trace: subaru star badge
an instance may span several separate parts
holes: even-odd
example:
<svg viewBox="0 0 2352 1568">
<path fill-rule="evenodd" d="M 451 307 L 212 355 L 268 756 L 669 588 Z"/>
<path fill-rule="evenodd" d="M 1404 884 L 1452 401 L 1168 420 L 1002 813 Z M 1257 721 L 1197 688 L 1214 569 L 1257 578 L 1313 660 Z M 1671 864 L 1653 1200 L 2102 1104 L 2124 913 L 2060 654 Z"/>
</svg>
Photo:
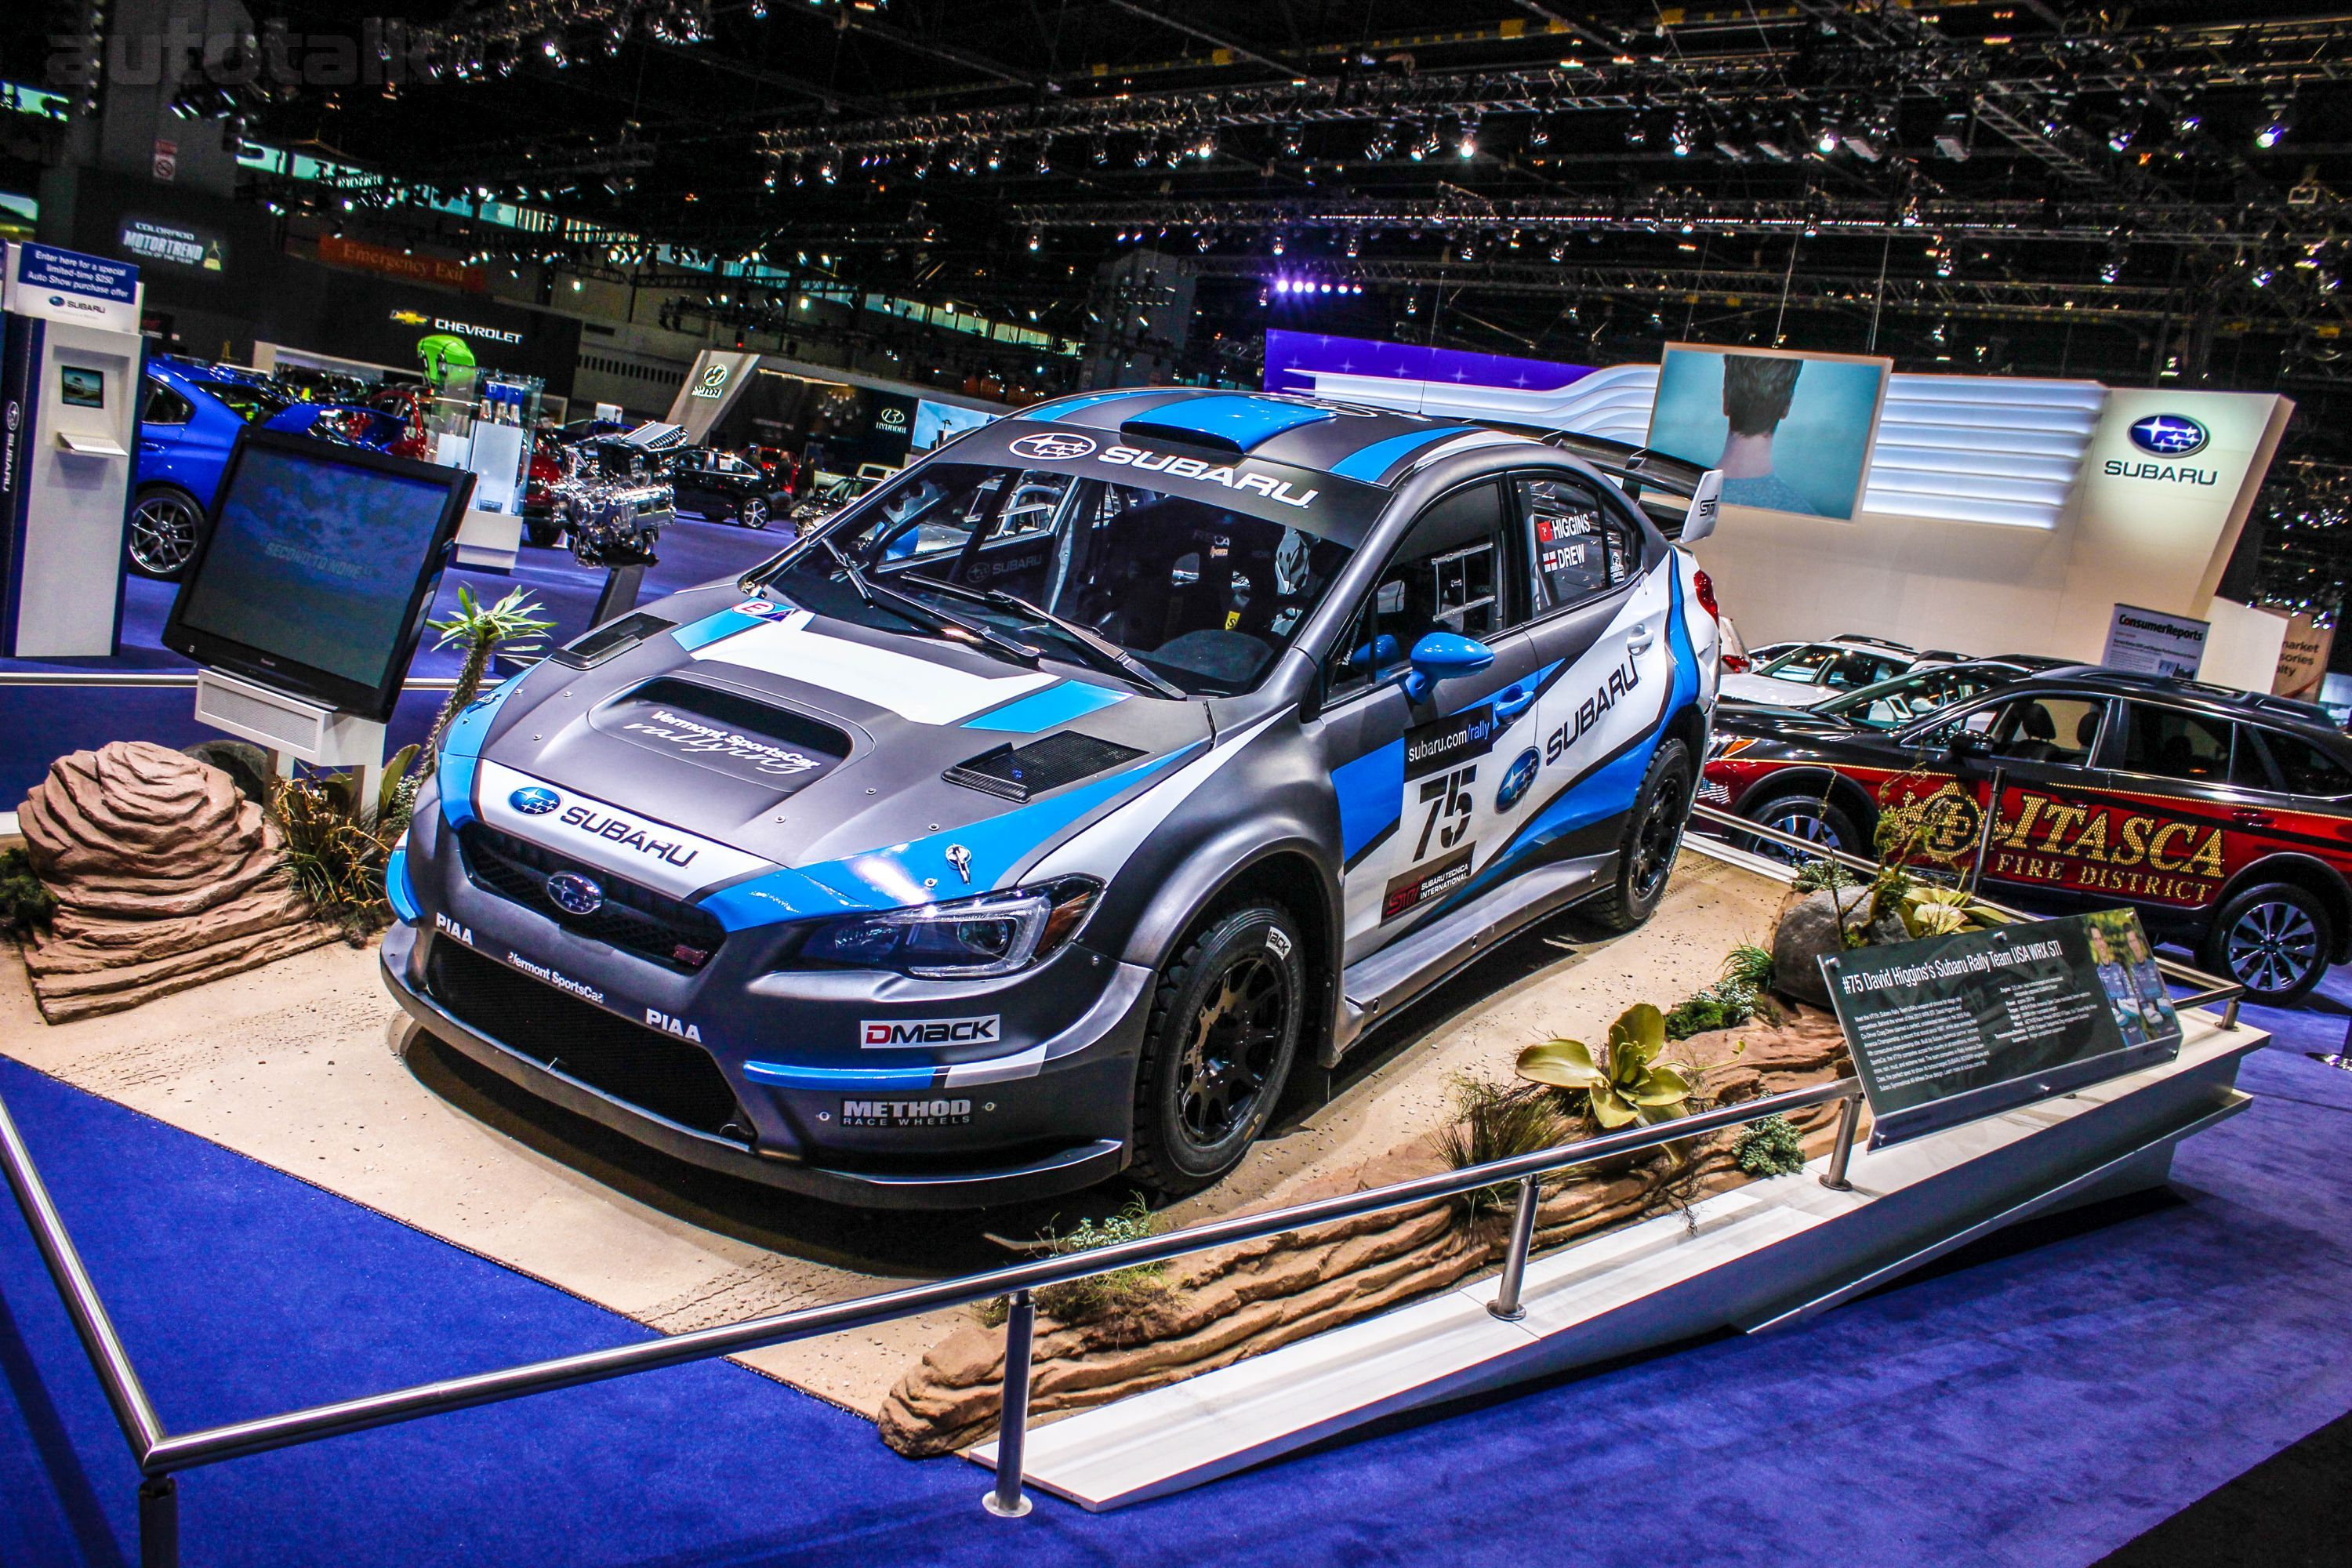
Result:
<svg viewBox="0 0 2352 1568">
<path fill-rule="evenodd" d="M 601 887 L 593 879 L 574 872 L 557 872 L 549 877 L 544 886 L 549 899 L 565 912 L 577 916 L 593 914 L 603 906 L 604 899 Z"/>
<path fill-rule="evenodd" d="M 561 796 L 554 791 L 541 786 L 527 786 L 514 790 L 509 797 L 509 805 L 517 811 L 527 816 L 543 816 L 555 810 L 561 802 Z"/>
<path fill-rule="evenodd" d="M 2208 432 L 2200 423 L 2182 416 L 2158 413 L 2138 420 L 2128 427 L 2128 435 L 2135 446 L 2150 454 L 2164 457 L 2185 457 L 2200 450 L 2209 441 Z"/>
</svg>

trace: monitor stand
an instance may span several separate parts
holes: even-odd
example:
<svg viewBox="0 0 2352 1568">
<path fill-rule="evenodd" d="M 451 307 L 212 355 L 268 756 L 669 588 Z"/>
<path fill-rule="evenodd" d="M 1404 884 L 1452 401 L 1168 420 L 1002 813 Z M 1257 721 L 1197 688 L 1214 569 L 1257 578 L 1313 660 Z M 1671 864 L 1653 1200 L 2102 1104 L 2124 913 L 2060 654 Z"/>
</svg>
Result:
<svg viewBox="0 0 2352 1568">
<path fill-rule="evenodd" d="M 259 745 L 268 752 L 273 774 L 290 779 L 295 763 L 357 770 L 360 802 L 376 800 L 383 773 L 384 724 L 320 705 L 313 700 L 215 669 L 200 669 L 196 686 L 195 718 L 201 722 Z"/>
</svg>

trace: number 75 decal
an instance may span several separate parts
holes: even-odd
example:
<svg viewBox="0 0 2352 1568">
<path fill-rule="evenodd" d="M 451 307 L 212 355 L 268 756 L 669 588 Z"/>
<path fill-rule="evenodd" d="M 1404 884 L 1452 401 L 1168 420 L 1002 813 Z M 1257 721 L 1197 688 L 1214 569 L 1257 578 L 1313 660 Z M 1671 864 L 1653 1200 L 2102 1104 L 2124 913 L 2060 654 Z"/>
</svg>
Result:
<svg viewBox="0 0 2352 1568">
<path fill-rule="evenodd" d="M 1452 849 L 1469 830 L 1473 804 L 1470 787 L 1476 777 L 1475 763 L 1422 782 L 1417 799 L 1429 809 L 1412 858 L 1418 862 L 1429 854 L 1433 835 L 1440 849 Z"/>
</svg>

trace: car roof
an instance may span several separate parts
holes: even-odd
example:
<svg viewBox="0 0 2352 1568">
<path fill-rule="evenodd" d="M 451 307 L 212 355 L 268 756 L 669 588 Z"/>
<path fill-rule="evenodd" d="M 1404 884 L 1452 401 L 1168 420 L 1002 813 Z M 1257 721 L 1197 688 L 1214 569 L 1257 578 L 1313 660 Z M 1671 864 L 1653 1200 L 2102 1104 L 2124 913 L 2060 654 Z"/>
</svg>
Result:
<svg viewBox="0 0 2352 1568">
<path fill-rule="evenodd" d="M 1474 424 L 1289 395 L 1213 389 L 1161 387 L 1119 389 L 1056 398 L 1009 416 L 1006 423 L 1038 422 L 1105 431 L 1128 443 L 1171 442 L 1283 464 L 1388 489 L 1434 458 L 1480 447 L 1514 446 L 1556 459 L 1562 468 L 1579 467 L 1572 458 L 1528 437 Z"/>
<path fill-rule="evenodd" d="M 2304 702 L 2177 678 L 2152 675 L 2094 665 L 2078 665 L 2034 673 L 2004 689 L 2011 697 L 2043 689 L 2139 700 L 2232 719 L 2255 720 L 2344 750 L 2349 743 L 2345 731 L 2319 715 L 2325 711 Z"/>
</svg>

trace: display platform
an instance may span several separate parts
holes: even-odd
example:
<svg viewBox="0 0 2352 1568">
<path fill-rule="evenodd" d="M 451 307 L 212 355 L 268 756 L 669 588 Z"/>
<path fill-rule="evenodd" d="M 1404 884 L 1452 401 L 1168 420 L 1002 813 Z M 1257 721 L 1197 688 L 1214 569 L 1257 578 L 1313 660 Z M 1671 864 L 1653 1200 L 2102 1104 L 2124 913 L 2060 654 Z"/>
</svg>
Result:
<svg viewBox="0 0 2352 1568">
<path fill-rule="evenodd" d="M 1113 1211 L 1127 1194 L 1116 1186 L 1014 1209 L 934 1215 L 846 1211 L 700 1172 L 515 1092 L 427 1039 L 416 1046 L 381 984 L 375 952 L 336 945 L 115 1015 L 53 1027 L 41 1025 L 14 952 L 0 958 L 0 1051 L 655 1328 L 674 1332 L 859 1295 L 893 1282 L 1000 1267 L 1014 1256 L 991 1236 L 1025 1241 L 1048 1226 Z M 1778 882 L 1736 865 L 1688 856 L 1651 922 L 1627 936 L 1584 942 L 1556 923 L 1516 940 L 1401 1015 L 1349 1060 L 1323 1103 L 1305 1080 L 1292 1110 L 1231 1179 L 1164 1212 L 1171 1226 L 1291 1199 L 1305 1187 L 1379 1157 L 1450 1117 L 1449 1077 L 1467 1068 L 1502 1077 L 1523 1045 L 1560 1033 L 1597 1038 L 1630 996 L 1676 997 L 1714 980 L 1726 950 L 1767 927 L 1783 890 Z M 944 1311 L 857 1333 L 748 1353 L 746 1363 L 870 1417 L 902 1373 L 968 1316 Z"/>
<path fill-rule="evenodd" d="M 1092 1510 L 1118 1507 L 1192 1487 L 1407 1410 L 1536 1380 L 1731 1328 L 1754 1333 L 1789 1326 L 1893 1280 L 1974 1239 L 2034 1216 L 2164 1184 L 2177 1143 L 2247 1109 L 2252 1098 L 2234 1088 L 2241 1061 L 2270 1038 L 2253 1026 L 2222 1029 L 2218 1014 L 2185 1014 L 2185 1041 L 2177 1060 L 1992 1118 L 1874 1151 L 1856 1147 L 1844 1192 L 1822 1184 L 1829 1162 L 1700 1200 L 1686 1215 L 1670 1213 L 1537 1258 L 1527 1269 L 1523 1321 L 1504 1322 L 1486 1310 L 1496 1286 L 1490 1277 L 1264 1355 L 1035 1428 L 1027 1443 L 1027 1479 Z M 997 1446 L 989 1443 L 970 1457 L 992 1467 Z"/>
</svg>

